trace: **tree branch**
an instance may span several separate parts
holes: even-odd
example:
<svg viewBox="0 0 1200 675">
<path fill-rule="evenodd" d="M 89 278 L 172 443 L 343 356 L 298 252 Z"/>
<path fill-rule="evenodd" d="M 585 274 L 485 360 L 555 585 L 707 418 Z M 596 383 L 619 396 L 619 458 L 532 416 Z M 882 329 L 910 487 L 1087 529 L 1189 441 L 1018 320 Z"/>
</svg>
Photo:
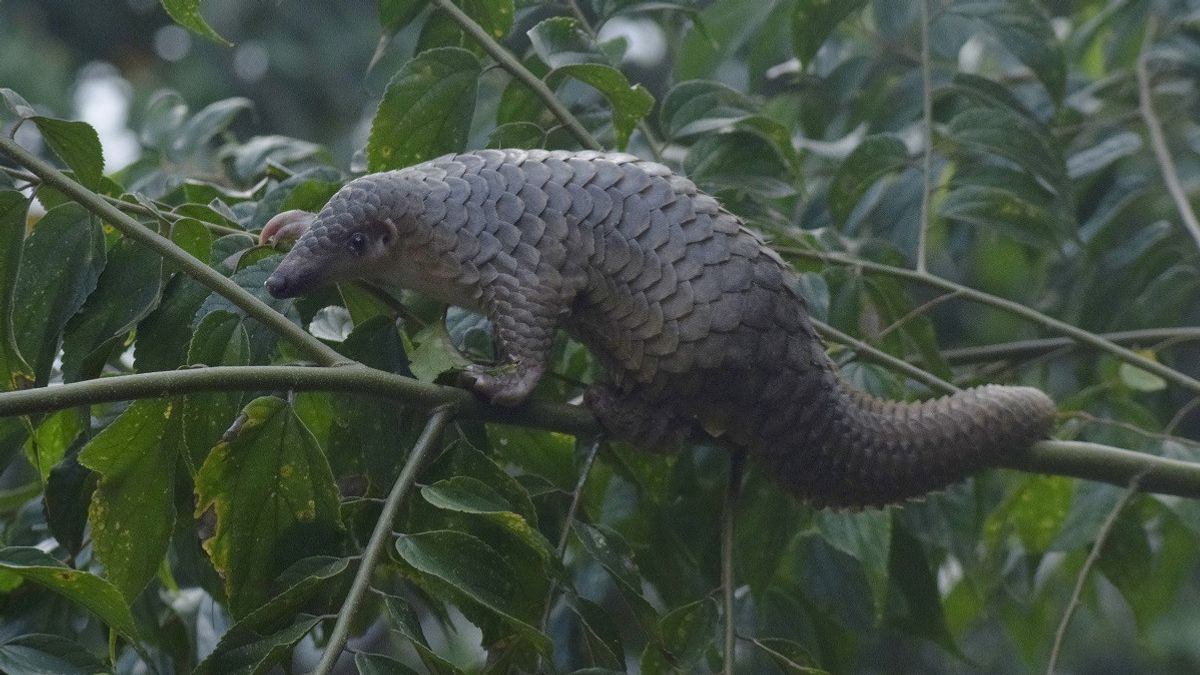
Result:
<svg viewBox="0 0 1200 675">
<path fill-rule="evenodd" d="M 388 496 L 372 533 L 362 554 L 357 571 L 317 668 L 313 671 L 314 675 L 327 675 L 331 673 L 348 639 L 351 623 L 370 584 L 371 577 L 387 542 L 401 502 L 415 481 L 416 474 L 433 448 L 453 413 L 452 406 L 444 406 L 434 410 L 422 433 L 416 442 Z"/>
<path fill-rule="evenodd" d="M 108 377 L 63 385 L 0 393 L 0 417 L 46 412 L 96 403 L 169 396 L 208 391 L 328 391 L 395 400 L 417 408 L 431 408 L 444 404 L 455 404 L 459 418 L 525 426 L 582 436 L 598 433 L 599 428 L 589 410 L 578 406 L 536 401 L 512 409 L 484 404 L 465 390 L 422 382 L 363 366 L 328 368 L 297 366 L 221 366 Z M 1173 460 L 1092 443 L 1057 441 L 1041 441 L 1025 452 L 997 461 L 995 465 L 1027 472 L 1055 474 L 1105 482 L 1124 487 L 1137 473 L 1147 472 L 1140 485 L 1148 491 L 1200 499 L 1200 464 Z"/>
<path fill-rule="evenodd" d="M 532 73 L 470 17 L 449 0 L 434 0 L 438 7 L 445 11 L 498 63 L 515 78 L 525 84 L 548 108 L 584 147 L 602 152 L 605 148 L 593 137 L 576 117 L 558 100 L 556 96 L 543 81 Z"/>
<path fill-rule="evenodd" d="M 931 274 L 874 262 L 840 254 L 793 247 L 776 247 L 780 253 L 841 265 L 854 267 L 864 271 L 879 273 L 915 281 L 930 286 L 957 293 L 967 299 L 1003 310 L 1041 325 L 1071 338 L 1077 342 L 1089 345 L 1192 391 L 1200 393 L 1200 380 L 1135 353 L 1095 334 L 1054 318 L 1013 301 L 965 286 Z"/>
<path fill-rule="evenodd" d="M 350 361 L 274 310 L 258 298 L 203 262 L 193 257 L 173 242 L 141 224 L 106 201 L 100 196 L 84 187 L 16 143 L 13 139 L 0 135 L 0 151 L 38 176 L 40 180 L 69 196 L 84 207 L 118 229 L 128 238 L 147 246 L 177 265 L 185 272 L 244 311 L 270 328 L 292 344 L 307 357 L 322 365 L 346 364 Z"/>
</svg>

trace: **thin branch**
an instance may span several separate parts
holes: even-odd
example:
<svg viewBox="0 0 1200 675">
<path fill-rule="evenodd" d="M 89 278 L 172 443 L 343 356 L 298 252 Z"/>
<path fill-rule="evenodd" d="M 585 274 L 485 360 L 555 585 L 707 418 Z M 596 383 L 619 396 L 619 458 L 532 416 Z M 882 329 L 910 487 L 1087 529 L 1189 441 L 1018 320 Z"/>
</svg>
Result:
<svg viewBox="0 0 1200 675">
<path fill-rule="evenodd" d="M 929 225 L 929 216 L 932 188 L 932 158 L 933 154 L 932 131 L 933 122 L 932 103 L 932 82 L 930 48 L 929 43 L 930 15 L 929 0 L 920 0 L 921 18 L 921 63 L 923 106 L 923 113 L 921 126 L 923 139 L 922 177 L 923 175 L 921 210 L 919 220 L 916 266 L 918 272 L 925 273 L 927 269 L 927 240 Z"/>
<path fill-rule="evenodd" d="M 1128 486 L 1122 496 L 1112 509 L 1097 533 L 1096 539 L 1078 575 L 1076 584 L 1056 633 L 1046 670 L 1047 675 L 1053 675 L 1067 629 L 1075 610 L 1079 605 L 1084 585 L 1091 569 L 1097 561 L 1104 544 L 1118 517 L 1138 490 L 1139 476 L 1135 475 L 1129 482 Z"/>
<path fill-rule="evenodd" d="M 290 342 L 307 357 L 322 365 L 337 365 L 351 362 L 273 309 L 257 297 L 203 262 L 193 257 L 173 242 L 141 224 L 106 201 L 8 138 L 0 136 L 0 151 L 35 174 L 46 184 L 56 188 L 119 230 L 128 238 L 147 246 L 175 264 L 193 278 L 228 300 Z"/>
<path fill-rule="evenodd" d="M 958 297 L 959 293 L 957 292 L 941 294 L 916 307 L 889 325 L 884 328 L 872 337 L 872 342 L 877 342 L 901 327 L 905 324 L 913 319 L 926 313 L 938 305 Z"/>
<path fill-rule="evenodd" d="M 1164 428 L 1164 434 L 1171 435 L 1178 425 L 1192 412 L 1200 406 L 1200 396 L 1193 398 L 1180 408 Z"/>
<path fill-rule="evenodd" d="M 583 146 L 592 150 L 603 151 L 604 147 L 592 136 L 582 124 L 558 99 L 545 83 L 526 68 L 510 53 L 472 19 L 450 0 L 434 0 L 438 7 L 445 11 L 495 60 L 514 77 L 530 88 L 533 92 L 564 125 Z"/>
<path fill-rule="evenodd" d="M 848 346 L 861 356 L 890 367 L 903 373 L 913 379 L 925 384 L 934 390 L 946 394 L 953 393 L 959 391 L 958 387 L 897 357 L 891 355 L 881 350 L 836 329 L 828 324 L 815 319 L 810 319 L 818 332 L 828 340 Z"/>
<path fill-rule="evenodd" d="M 1175 204 L 1185 227 L 1197 245 L 1200 249 L 1200 222 L 1191 206 L 1178 174 L 1164 134 L 1161 121 L 1154 108 L 1151 87 L 1151 76 L 1148 66 L 1150 48 L 1153 42 L 1157 23 L 1156 16 L 1150 15 L 1147 20 L 1141 51 L 1137 59 L 1136 68 L 1140 113 L 1146 126 L 1157 162 L 1165 184 Z"/>
<path fill-rule="evenodd" d="M 417 472 L 424 463 L 427 456 L 436 445 L 443 429 L 452 416 L 453 410 L 451 406 L 444 406 L 434 410 L 423 431 L 413 447 L 385 502 L 373 531 L 362 554 L 359 566 L 318 665 L 314 671 L 314 675 L 327 675 L 331 673 L 348 639 L 352 620 L 359 609 L 370 583 L 372 575 L 387 542 L 400 505 L 413 483 Z"/>
<path fill-rule="evenodd" d="M 602 434 L 596 434 L 588 444 L 587 448 L 576 484 L 572 493 L 572 498 L 567 512 L 564 517 L 563 526 L 556 547 L 556 561 L 562 562 L 569 539 L 572 524 L 575 518 L 582 499 L 582 495 L 598 452 L 604 439 Z M 544 633 L 548 622 L 557 588 L 557 580 L 551 577 L 540 625 Z"/>
<path fill-rule="evenodd" d="M 722 518 L 721 575 L 724 620 L 724 632 L 723 671 L 724 675 L 733 675 L 736 661 L 736 631 L 734 589 L 735 582 L 733 552 L 735 541 L 736 512 L 739 500 L 745 459 L 745 451 L 741 449 L 732 449 L 730 453 L 730 465 L 723 505 Z"/>
<path fill-rule="evenodd" d="M 1179 371 L 1154 361 L 1092 333 L 1024 306 L 1019 303 L 956 283 L 931 274 L 874 262 L 841 254 L 794 247 L 777 247 L 781 253 L 857 268 L 864 271 L 879 273 L 911 280 L 930 286 L 956 292 L 967 299 L 1003 310 L 1041 325 L 1075 340 L 1116 356 L 1119 360 L 1124 361 L 1195 392 L 1200 392 L 1200 381 Z"/>
<path fill-rule="evenodd" d="M 967 347 L 943 350 L 942 355 L 946 362 L 953 365 L 1009 360 L 1022 360 L 1039 356 L 1066 348 L 1094 346 L 1081 344 L 1077 341 L 1066 337 L 1021 340 L 997 344 Z M 1200 341 L 1200 328 L 1192 327 L 1174 327 L 1123 331 L 1107 333 L 1096 333 L 1098 337 L 1115 344 L 1148 344 L 1163 341 L 1170 341 L 1175 344 L 1193 341 Z"/>
</svg>

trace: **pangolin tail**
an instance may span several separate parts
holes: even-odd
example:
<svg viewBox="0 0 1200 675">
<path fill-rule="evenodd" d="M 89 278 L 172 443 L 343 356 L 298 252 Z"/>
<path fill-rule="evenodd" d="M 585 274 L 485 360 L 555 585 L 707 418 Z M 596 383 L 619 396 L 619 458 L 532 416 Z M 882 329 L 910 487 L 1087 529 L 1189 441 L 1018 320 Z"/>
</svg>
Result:
<svg viewBox="0 0 1200 675">
<path fill-rule="evenodd" d="M 828 410 L 833 411 L 822 438 L 804 438 L 778 476 L 782 483 L 814 505 L 855 508 L 890 504 L 947 487 L 986 466 L 996 466 L 998 458 L 1019 453 L 1049 433 L 1056 413 L 1052 400 L 1042 392 L 1031 387 L 987 385 L 969 389 L 936 399 L 910 403 L 881 400 L 850 387 L 838 378 Z"/>
</svg>

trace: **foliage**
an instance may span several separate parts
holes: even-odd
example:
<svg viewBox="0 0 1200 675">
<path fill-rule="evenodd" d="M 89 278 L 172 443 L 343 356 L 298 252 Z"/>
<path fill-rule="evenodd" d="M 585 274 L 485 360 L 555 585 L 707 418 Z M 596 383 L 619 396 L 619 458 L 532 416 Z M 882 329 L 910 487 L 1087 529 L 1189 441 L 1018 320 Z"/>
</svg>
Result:
<svg viewBox="0 0 1200 675">
<path fill-rule="evenodd" d="M 920 1 L 595 1 L 551 5 L 503 0 L 380 0 L 375 71 L 387 78 L 362 152 L 347 170 L 322 145 L 273 133 L 245 138 L 250 102 L 233 96 L 192 110 L 182 96 L 164 91 L 140 111 L 141 159 L 107 175 L 96 131 L 1 88 L 0 123 L 82 183 L 343 354 L 373 368 L 434 383 L 490 349 L 490 326 L 480 317 L 392 290 L 343 285 L 297 301 L 274 301 L 261 288 L 280 254 L 255 242 L 257 229 L 283 209 L 317 210 L 355 172 L 394 169 L 469 147 L 605 147 L 667 162 L 719 198 L 795 263 L 814 317 L 957 384 L 1011 380 L 1049 391 L 1065 414 L 1055 434 L 1182 460 L 1200 460 L 1196 398 L 1195 328 L 1113 337 L 1164 368 L 1153 374 L 1114 350 L 1062 349 L 1050 324 L 1018 321 L 1001 308 L 859 266 L 819 262 L 819 254 L 912 268 L 923 227 L 930 273 L 1022 304 L 1095 334 L 1194 325 L 1200 317 L 1200 253 L 1163 181 L 1195 185 L 1197 3 L 1177 1 L 930 0 L 928 87 L 924 86 Z M 102 402 L 0 420 L 0 668 L 6 672 L 133 672 L 143 660 L 158 672 L 266 672 L 278 666 L 310 669 L 338 614 L 357 609 L 353 660 L 361 672 L 694 672 L 718 669 L 731 656 L 739 672 L 1042 671 L 1051 658 L 1078 672 L 1117 658 L 1131 671 L 1200 670 L 1196 641 L 1200 508 L 1176 496 L 1136 495 L 1123 510 L 1121 486 L 998 470 L 902 507 L 861 513 L 817 512 L 785 496 L 750 464 L 735 513 L 733 614 L 723 608 L 721 520 L 729 458 L 704 444 L 668 458 L 609 443 L 592 459 L 590 444 L 559 432 L 459 420 L 440 437 L 436 455 L 402 499 L 387 550 L 361 603 L 343 604 L 376 519 L 427 418 L 421 407 L 336 392 L 288 390 L 265 384 L 251 391 L 174 389 L 137 403 Z M 0 165 L 0 382 L 3 392 L 146 373 L 295 363 L 312 359 L 245 307 L 196 280 L 175 255 L 147 248 L 14 162 Z M 830 347 L 851 382 L 881 396 L 917 398 L 931 391 L 857 351 Z M 583 347 L 564 338 L 537 398 L 569 402 L 598 371 Z M 218 43 L 227 31 L 193 0 L 163 1 L 179 23 Z M 639 62 L 621 26 L 666 47 L 659 62 Z M 1049 655 L 1079 578 L 1084 592 L 1060 655 Z M 1146 139 L 1146 123 L 1163 124 L 1173 159 L 1154 154 Z M 720 637 L 731 622 L 737 633 L 736 655 L 723 654 Z M 923 178 L 925 132 L 932 136 L 928 196 Z"/>
</svg>

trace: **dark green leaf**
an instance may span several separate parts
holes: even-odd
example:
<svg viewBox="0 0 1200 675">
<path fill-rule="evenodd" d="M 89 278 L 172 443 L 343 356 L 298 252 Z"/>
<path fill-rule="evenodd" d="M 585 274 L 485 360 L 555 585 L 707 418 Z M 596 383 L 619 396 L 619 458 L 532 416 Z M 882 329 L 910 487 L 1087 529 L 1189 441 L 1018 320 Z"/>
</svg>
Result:
<svg viewBox="0 0 1200 675">
<path fill-rule="evenodd" d="M 456 476 L 421 488 L 421 493 L 425 500 L 434 506 L 439 508 L 475 514 L 488 514 L 512 511 L 511 505 L 501 496 L 480 480 L 464 476 Z"/>
<path fill-rule="evenodd" d="M 913 635 L 931 640 L 951 653 L 958 654 L 959 650 L 948 628 L 936 579 L 921 544 L 903 528 L 894 528 L 889 564 L 890 579 L 903 600 L 904 611 L 897 616 L 893 615 L 889 621 Z"/>
<path fill-rule="evenodd" d="M 89 516 L 96 555 L 104 565 L 108 580 L 131 602 L 156 573 L 165 554 L 175 521 L 175 471 L 179 450 L 180 430 L 178 404 L 171 399 L 149 399 L 135 402 L 81 450 L 79 462 L 101 475 L 92 500 Z"/>
<path fill-rule="evenodd" d="M 815 661 L 809 653 L 800 645 L 792 641 L 780 638 L 763 638 L 759 639 L 752 639 L 751 643 L 766 654 L 779 669 L 786 675 L 825 675 L 825 671 L 813 665 Z"/>
<path fill-rule="evenodd" d="M 76 204 L 67 204 L 51 210 L 39 221 L 25 243 L 21 269 L 16 288 L 13 321 L 19 348 L 34 369 L 37 385 L 42 386 L 47 382 L 59 347 L 59 336 L 70 318 L 77 312 L 94 289 L 105 265 L 106 255 L 103 234 L 98 222 Z"/>
<path fill-rule="evenodd" d="M 1143 146 L 1141 136 L 1135 133 L 1126 131 L 1113 134 L 1095 145 L 1078 152 L 1067 158 L 1067 171 L 1070 178 L 1074 180 L 1101 171 L 1120 159 L 1139 152 Z"/>
<path fill-rule="evenodd" d="M 692 671 L 709 647 L 715 643 L 719 613 L 715 601 L 706 598 L 675 609 L 667 613 L 659 622 L 659 646 L 672 656 L 672 664 L 685 671 Z"/>
<path fill-rule="evenodd" d="M 590 35 L 582 28 L 577 20 L 571 17 L 559 16 L 543 20 L 529 30 L 527 34 L 536 53 L 544 63 L 553 69 L 572 64 L 608 64 L 607 59 Z"/>
<path fill-rule="evenodd" d="M 831 546 L 859 561 L 872 591 L 877 614 L 882 612 L 888 586 L 888 565 L 891 544 L 892 514 L 887 511 L 865 511 L 857 513 L 820 511 L 815 514 L 815 522 L 822 536 Z"/>
<path fill-rule="evenodd" d="M 575 520 L 571 524 L 571 528 L 589 555 L 609 572 L 637 617 L 644 621 L 656 620 L 657 613 L 642 593 L 642 579 L 627 544 L 617 533 Z"/>
<path fill-rule="evenodd" d="M 135 369 L 139 372 L 170 370 L 185 364 L 189 344 L 194 331 L 193 319 L 203 303 L 211 295 L 211 290 L 189 276 L 180 274 L 173 277 L 166 287 L 160 305 L 138 325 L 134 356 Z"/>
<path fill-rule="evenodd" d="M 122 347 L 125 336 L 157 305 L 162 289 L 162 257 L 147 247 L 129 240 L 122 240 L 112 250 L 107 264 L 97 283 L 96 290 L 90 295 L 78 314 L 67 324 L 63 344 L 63 378 L 69 382 L 95 377 L 117 348 Z"/>
<path fill-rule="evenodd" d="M 839 166 L 829 188 L 830 209 L 836 221 L 844 224 L 863 195 L 880 177 L 905 168 L 909 162 L 909 153 L 904 143 L 893 136 L 881 135 L 866 137 Z"/>
<path fill-rule="evenodd" d="M 796 4 L 792 14 L 792 38 L 795 55 L 804 65 L 808 64 L 828 37 L 840 22 L 861 9 L 865 4 L 865 0 L 800 0 Z"/>
<path fill-rule="evenodd" d="M 1062 159 L 1045 129 L 1026 118 L 1020 117 L 1001 109 L 981 109 L 975 108 L 958 114 L 951 121 L 947 129 L 949 136 L 969 150 L 994 155 L 1015 163 L 1043 179 L 1061 196 L 1069 193 L 1066 183 L 1066 169 Z"/>
<path fill-rule="evenodd" d="M 288 655 L 298 642 L 302 639 L 320 622 L 321 618 L 301 615 L 290 625 L 276 632 L 263 635 L 253 633 L 238 636 L 238 641 L 222 641 L 221 645 L 192 671 L 196 675 L 265 675 Z"/>
<path fill-rule="evenodd" d="M 90 675 L 110 670 L 106 664 L 82 646 L 78 641 L 51 634 L 29 633 L 16 636 L 0 644 L 0 671 L 14 675 L 49 673 L 56 675 Z"/>
<path fill-rule="evenodd" d="M 421 0 L 380 0 L 378 7 L 380 23 L 385 35 L 392 35 L 402 29 L 414 19 L 428 3 Z"/>
<path fill-rule="evenodd" d="M 212 142 L 217 135 L 226 131 L 240 114 L 253 111 L 254 105 L 251 100 L 241 97 L 233 97 L 214 102 L 199 111 L 186 122 L 172 140 L 172 149 L 181 157 L 191 157 L 204 150 L 208 144 Z"/>
<path fill-rule="evenodd" d="M 634 128 L 653 109 L 654 97 L 641 85 L 630 85 L 623 73 L 607 65 L 586 63 L 564 65 L 554 69 L 547 77 L 547 82 L 553 87 L 564 77 L 574 78 L 594 88 L 606 97 L 612 107 L 613 122 L 616 133 L 616 144 L 619 149 L 624 149 Z"/>
<path fill-rule="evenodd" d="M 424 161 L 445 153 L 463 149 L 473 113 L 480 66 L 477 58 L 468 51 L 447 47 L 424 52 L 405 64 L 389 83 L 374 119 L 366 151 L 369 171 L 379 171 L 400 168 Z"/>
<path fill-rule="evenodd" d="M 364 652 L 357 652 L 354 657 L 355 666 L 359 675 L 418 675 L 415 671 L 394 658 L 380 654 L 375 654 Z"/>
<path fill-rule="evenodd" d="M 796 170 L 799 166 L 799 158 L 792 144 L 791 135 L 783 125 L 760 114 L 757 107 L 743 94 L 719 82 L 695 80 L 680 83 L 671 89 L 664 99 L 660 113 L 662 124 L 669 137 L 676 139 L 737 132 L 754 134 L 768 143 L 787 167 Z"/>
<path fill-rule="evenodd" d="M 85 543 L 90 503 L 99 477 L 77 461 L 78 449 L 76 444 L 62 461 L 50 469 L 45 485 L 44 496 L 44 510 L 49 531 L 64 549 L 71 555 L 78 555 Z"/>
<path fill-rule="evenodd" d="M 400 536 L 396 543 L 396 549 L 402 559 L 422 573 L 430 575 L 453 588 L 463 596 L 493 612 L 543 651 L 550 650 L 550 642 L 538 629 L 510 614 L 508 608 L 515 590 L 512 580 L 514 573 L 504 558 L 491 547 L 475 537 L 457 531 L 441 530 Z"/>
<path fill-rule="evenodd" d="M 537 125 L 531 122 L 511 122 L 499 125 L 489 134 L 487 147 L 500 149 L 507 148 L 540 148 L 544 144 L 545 132 Z"/>
<path fill-rule="evenodd" d="M 392 623 L 403 637 L 412 645 L 428 670 L 435 675 L 461 675 L 462 671 L 432 650 L 424 634 L 417 612 L 403 599 L 393 595 L 381 594 L 383 598 L 385 607 Z"/>
<path fill-rule="evenodd" d="M 199 9 L 200 0 L 161 0 L 162 5 L 168 14 L 174 21 L 196 34 L 225 46 L 233 45 L 214 31 L 200 14 Z"/>
<path fill-rule="evenodd" d="M 993 36 L 1018 59 L 1032 70 L 1055 100 L 1061 99 L 1066 83 L 1067 71 L 1064 53 L 1048 18 L 1039 5 L 1031 0 L 1002 0 L 987 2 L 962 2 L 947 8 L 950 12 L 978 19 L 987 26 L 989 35 Z"/>
<path fill-rule="evenodd" d="M 32 117 L 47 144 L 74 172 L 76 179 L 87 188 L 95 189 L 99 186 L 104 166 L 104 162 L 100 140 L 95 130 L 88 123 L 63 120 L 39 116 Z"/>
<path fill-rule="evenodd" d="M 54 558 L 33 547 L 7 547 L 0 550 L 0 568 L 47 587 L 52 591 L 91 611 L 113 630 L 127 639 L 136 641 L 140 638 L 130 609 L 117 588 L 104 579 L 86 572 L 69 568 Z"/>
<path fill-rule="evenodd" d="M 329 466 L 316 441 L 283 400 L 266 396 L 250 402 L 226 437 L 212 450 L 196 477 L 197 515 L 214 508 L 217 521 L 215 534 L 204 543 L 216 568 L 224 574 L 231 609 L 235 616 L 244 616 L 264 602 L 272 580 L 291 563 L 306 556 L 335 552 L 341 530 L 338 514 L 338 495 Z"/>
<path fill-rule="evenodd" d="M 190 394 L 183 398 L 182 407 L 183 436 L 187 458 L 193 471 L 201 465 L 211 448 L 215 446 L 237 415 L 243 398 L 242 391 L 225 391 Z M 227 366 L 250 365 L 250 341 L 241 316 L 217 310 L 206 316 L 195 331 L 189 349 L 187 360 L 189 366 Z"/>
<path fill-rule="evenodd" d="M 578 623 L 589 663 L 594 667 L 612 669 L 622 673 L 625 669 L 625 651 L 621 636 L 614 619 L 599 605 L 583 598 L 566 594 L 566 604 Z"/>
<path fill-rule="evenodd" d="M 31 367 L 22 356 L 17 343 L 13 320 L 14 308 L 13 304 L 23 250 L 24 235 L 26 230 L 29 201 L 19 191 L 0 191 L 0 391 L 11 391 L 26 388 L 34 383 L 35 377 Z"/>
</svg>

